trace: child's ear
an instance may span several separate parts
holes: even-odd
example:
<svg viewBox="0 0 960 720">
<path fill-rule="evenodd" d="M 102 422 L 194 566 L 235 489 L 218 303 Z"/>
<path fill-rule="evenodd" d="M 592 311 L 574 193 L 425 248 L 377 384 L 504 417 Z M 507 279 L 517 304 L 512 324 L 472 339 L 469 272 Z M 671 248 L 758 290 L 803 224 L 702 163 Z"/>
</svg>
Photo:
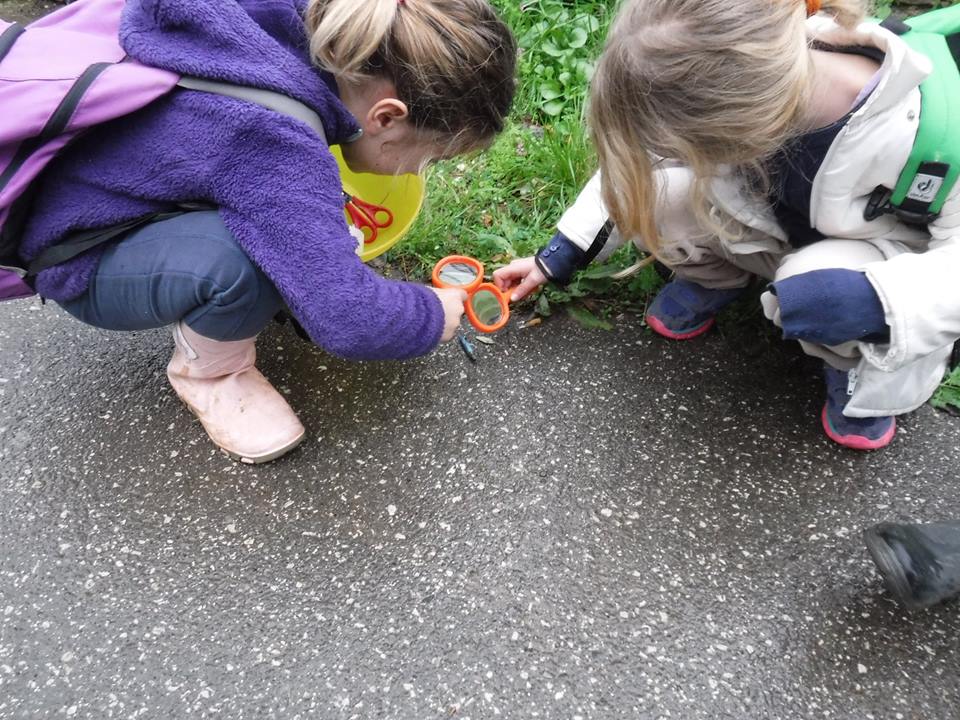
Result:
<svg viewBox="0 0 960 720">
<path fill-rule="evenodd" d="M 375 135 L 381 132 L 391 129 L 409 118 L 409 111 L 406 104 L 396 98 L 385 98 L 376 102 L 367 114 L 367 134 Z"/>
</svg>

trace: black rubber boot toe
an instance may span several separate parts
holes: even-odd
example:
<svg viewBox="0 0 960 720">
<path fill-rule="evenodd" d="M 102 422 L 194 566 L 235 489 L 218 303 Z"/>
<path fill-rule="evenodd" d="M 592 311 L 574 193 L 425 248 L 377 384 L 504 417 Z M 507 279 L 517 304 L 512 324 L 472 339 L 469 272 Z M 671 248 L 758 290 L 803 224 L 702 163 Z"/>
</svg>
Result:
<svg viewBox="0 0 960 720">
<path fill-rule="evenodd" d="M 887 588 L 897 601 L 912 610 L 926 608 L 960 594 L 960 522 L 917 525 L 882 523 L 865 530 L 864 537 L 868 549 L 884 580 Z"/>
</svg>

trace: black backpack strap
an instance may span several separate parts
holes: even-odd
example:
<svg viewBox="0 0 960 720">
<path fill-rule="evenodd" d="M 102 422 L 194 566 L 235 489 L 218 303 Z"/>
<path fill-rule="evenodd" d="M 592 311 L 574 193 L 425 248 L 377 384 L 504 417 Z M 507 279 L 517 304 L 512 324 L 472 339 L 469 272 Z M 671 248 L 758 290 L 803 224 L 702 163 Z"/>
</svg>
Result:
<svg viewBox="0 0 960 720">
<path fill-rule="evenodd" d="M 88 89 L 93 83 L 113 63 L 98 63 L 90 66 L 78 77 L 47 122 L 39 135 L 21 144 L 16 154 L 0 177 L 0 189 L 5 188 L 28 159 L 41 147 L 63 133 Z"/>
<path fill-rule="evenodd" d="M 152 213 L 133 220 L 110 227 L 79 232 L 69 236 L 66 240 L 43 251 L 27 268 L 27 279 L 32 278 L 45 270 L 72 259 L 86 251 L 116 239 L 127 233 L 146 225 L 170 219 L 190 212 L 208 208 L 200 206 L 184 206 L 179 210 Z"/>
<path fill-rule="evenodd" d="M 957 65 L 960 66 L 960 32 L 945 36 L 948 47 Z"/>
<path fill-rule="evenodd" d="M 25 27 L 19 24 L 15 23 L 7 28 L 0 36 L 0 60 L 2 60 L 10 50 L 16 41 L 25 31 Z"/>
<path fill-rule="evenodd" d="M 157 212 L 114 226 L 81 232 L 75 234 L 42 252 L 27 268 L 27 279 L 30 280 L 43 271 L 74 258 L 86 251 L 116 239 L 132 231 L 148 224 L 165 220 L 193 211 L 215 209 L 211 206 L 199 204 L 181 204 L 177 210 Z M 305 104 L 281 93 L 255 88 L 235 85 L 191 77 L 182 77 L 177 85 L 185 89 L 206 92 L 250 102 L 303 122 L 316 132 L 325 143 L 327 142 L 325 130 L 319 115 Z M 64 102 L 64 113 L 60 107 L 49 125 L 58 127 L 64 116 L 68 120 L 87 87 L 109 65 L 103 64 L 91 68 L 76 84 L 69 94 L 76 97 Z M 44 128 L 42 142 L 47 142 L 48 129 Z M 0 177 L 0 188 L 3 184 L 4 177 Z M 55 137 L 62 129 L 51 134 Z M 0 39 L 6 38 L 8 30 Z"/>
<path fill-rule="evenodd" d="M 880 26 L 890 31 L 899 36 L 905 35 L 911 31 L 911 26 L 906 23 L 903 18 L 894 15 L 890 15 L 880 23 Z"/>
</svg>

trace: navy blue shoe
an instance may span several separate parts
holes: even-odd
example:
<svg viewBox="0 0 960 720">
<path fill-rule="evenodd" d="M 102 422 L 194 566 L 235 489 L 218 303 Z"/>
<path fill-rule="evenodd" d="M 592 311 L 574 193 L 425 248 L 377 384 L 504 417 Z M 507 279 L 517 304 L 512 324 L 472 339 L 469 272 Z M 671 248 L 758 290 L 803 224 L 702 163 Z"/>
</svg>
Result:
<svg viewBox="0 0 960 720">
<path fill-rule="evenodd" d="M 841 371 L 824 364 L 824 373 L 827 389 L 827 398 L 821 414 L 822 425 L 828 437 L 835 442 L 845 447 L 860 450 L 872 450 L 884 447 L 892 441 L 896 430 L 896 422 L 894 416 L 859 418 L 843 416 L 843 410 L 849 399 L 850 371 Z"/>
<path fill-rule="evenodd" d="M 676 278 L 663 287 L 648 308 L 645 320 L 649 327 L 662 336 L 675 340 L 687 340 L 706 333 L 715 323 L 715 317 L 718 312 L 744 293 L 747 288 L 721 289 L 710 289 L 680 278 Z"/>
</svg>

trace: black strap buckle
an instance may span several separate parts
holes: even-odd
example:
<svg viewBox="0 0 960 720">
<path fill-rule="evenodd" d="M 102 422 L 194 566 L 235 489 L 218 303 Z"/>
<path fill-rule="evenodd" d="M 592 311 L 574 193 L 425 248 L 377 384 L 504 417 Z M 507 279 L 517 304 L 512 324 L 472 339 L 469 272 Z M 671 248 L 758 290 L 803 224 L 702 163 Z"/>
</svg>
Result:
<svg viewBox="0 0 960 720">
<path fill-rule="evenodd" d="M 880 23 L 880 26 L 890 31 L 899 36 L 907 35 L 913 28 L 905 22 L 903 18 L 894 15 L 890 15 Z"/>
<path fill-rule="evenodd" d="M 908 197 L 898 206 L 892 204 L 891 199 L 894 191 L 879 185 L 871 194 L 864 212 L 864 219 L 869 222 L 877 219 L 886 214 L 893 214 L 905 224 L 924 228 L 939 218 L 939 213 L 930 210 L 942 181 L 946 176 L 950 166 L 940 163 L 924 163 L 918 171 L 914 187 L 910 190 L 915 195 Z M 935 181 L 941 179 L 940 185 Z"/>
<path fill-rule="evenodd" d="M 890 202 L 892 195 L 892 191 L 887 188 L 879 185 L 871 194 L 864 212 L 864 219 L 869 222 L 877 219 L 886 214 L 894 212 L 894 209 Z"/>
<path fill-rule="evenodd" d="M 932 213 L 928 211 L 920 210 L 914 211 L 901 207 L 893 209 L 894 214 L 905 224 L 921 228 L 925 228 L 939 217 L 939 213 Z"/>
</svg>

